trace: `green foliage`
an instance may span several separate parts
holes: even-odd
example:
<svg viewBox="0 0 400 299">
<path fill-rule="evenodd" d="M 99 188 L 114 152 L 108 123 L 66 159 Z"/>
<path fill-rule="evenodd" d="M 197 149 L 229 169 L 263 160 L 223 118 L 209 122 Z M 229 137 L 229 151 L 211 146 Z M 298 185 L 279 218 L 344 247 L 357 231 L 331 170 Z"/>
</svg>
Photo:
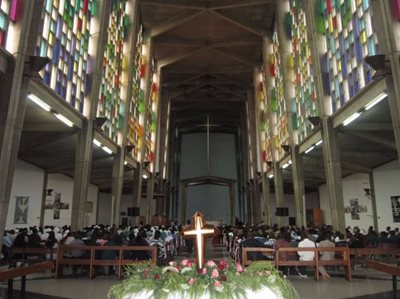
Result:
<svg viewBox="0 0 400 299">
<path fill-rule="evenodd" d="M 241 267 L 237 267 L 234 262 L 228 263 L 224 261 L 217 263 L 209 262 L 204 270 L 197 270 L 194 263 L 185 260 L 179 265 L 174 265 L 166 267 L 151 267 L 146 263 L 137 264 L 126 267 L 128 278 L 120 284 L 112 286 L 107 297 L 121 299 L 128 295 L 137 294 L 146 291 L 150 293 L 154 299 L 166 299 L 170 293 L 180 293 L 182 298 L 195 299 L 207 292 L 210 294 L 210 298 L 217 299 L 237 299 L 246 298 L 246 290 L 250 290 L 257 291 L 264 287 L 268 287 L 275 292 L 281 294 L 284 299 L 294 299 L 299 298 L 298 294 L 289 282 L 280 276 L 279 272 L 275 268 L 272 263 L 263 261 L 255 262 L 250 266 L 242 271 Z"/>
</svg>

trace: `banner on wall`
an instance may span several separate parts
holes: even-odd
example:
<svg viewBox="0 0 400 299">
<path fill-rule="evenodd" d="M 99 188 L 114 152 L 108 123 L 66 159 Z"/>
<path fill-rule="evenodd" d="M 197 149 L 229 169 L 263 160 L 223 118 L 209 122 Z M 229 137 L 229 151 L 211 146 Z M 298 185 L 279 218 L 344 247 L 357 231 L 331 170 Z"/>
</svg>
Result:
<svg viewBox="0 0 400 299">
<path fill-rule="evenodd" d="M 28 213 L 29 201 L 29 197 L 27 196 L 16 196 L 16 201 L 14 217 L 14 224 L 27 224 Z"/>
<path fill-rule="evenodd" d="M 393 222 L 400 222 L 400 196 L 392 196 L 391 199 L 391 203 L 393 218 Z"/>
<path fill-rule="evenodd" d="M 48 193 L 46 196 L 46 200 L 45 209 L 48 209 L 53 210 L 53 219 L 57 220 L 60 219 L 60 211 L 64 209 L 64 210 L 68 210 L 69 208 L 69 203 L 62 202 L 61 199 L 61 193 L 59 192 L 53 192 L 52 193 L 53 189 L 48 189 Z"/>
</svg>

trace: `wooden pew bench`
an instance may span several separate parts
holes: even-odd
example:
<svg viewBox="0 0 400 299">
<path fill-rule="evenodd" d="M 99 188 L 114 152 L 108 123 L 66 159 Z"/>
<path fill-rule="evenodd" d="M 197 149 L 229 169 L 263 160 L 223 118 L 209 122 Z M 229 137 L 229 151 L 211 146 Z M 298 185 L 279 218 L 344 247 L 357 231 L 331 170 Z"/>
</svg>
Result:
<svg viewBox="0 0 400 299">
<path fill-rule="evenodd" d="M 344 266 L 346 273 L 346 280 L 351 281 L 351 267 L 349 251 L 349 247 L 343 247 L 301 248 L 294 247 L 280 248 L 276 250 L 268 248 L 252 247 L 242 247 L 242 262 L 243 266 L 247 266 L 251 264 L 252 261 L 248 259 L 248 253 L 253 252 L 260 252 L 266 255 L 272 255 L 276 258 L 271 261 L 276 267 L 283 266 L 310 266 L 315 268 L 315 276 L 318 281 L 320 272 L 319 274 L 318 266 Z M 283 257 L 300 251 L 314 251 L 315 258 L 310 261 L 304 261 L 285 259 L 281 257 Z M 320 260 L 320 253 L 325 251 L 326 252 L 337 252 L 335 259 L 331 260 Z"/>
<path fill-rule="evenodd" d="M 63 271 L 63 265 L 73 265 L 88 266 L 89 270 L 89 278 L 94 278 L 95 270 L 94 272 L 96 266 L 116 266 L 117 268 L 118 277 L 122 277 L 123 266 L 136 263 L 136 260 L 124 259 L 124 251 L 151 251 L 151 265 L 155 267 L 157 260 L 157 247 L 153 246 L 75 246 L 61 245 L 57 248 L 56 271 L 56 278 L 62 277 Z M 96 258 L 96 252 L 100 251 L 116 251 L 117 259 L 104 259 Z M 85 251 L 85 258 L 74 258 L 70 256 L 71 250 Z"/>
<path fill-rule="evenodd" d="M 17 277 L 21 277 L 21 293 L 20 298 L 26 298 L 26 275 L 34 273 L 42 272 L 52 268 L 53 264 L 50 260 L 45 262 L 37 263 L 36 264 L 19 267 L 13 268 L 8 269 L 0 272 L 0 282 L 8 280 L 8 299 L 13 299 L 13 279 Z"/>
<path fill-rule="evenodd" d="M 351 248 L 349 249 L 352 265 L 354 266 L 359 264 L 366 265 L 368 259 L 377 259 L 375 258 L 382 259 L 400 259 L 400 248 L 387 247 L 368 247 L 366 248 Z"/>
</svg>

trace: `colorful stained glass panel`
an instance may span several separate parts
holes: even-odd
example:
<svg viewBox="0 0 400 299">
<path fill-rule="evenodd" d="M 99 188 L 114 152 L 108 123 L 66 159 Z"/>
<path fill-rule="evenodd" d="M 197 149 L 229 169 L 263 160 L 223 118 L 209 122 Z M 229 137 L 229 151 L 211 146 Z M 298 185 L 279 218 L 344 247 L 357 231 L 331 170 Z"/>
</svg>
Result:
<svg viewBox="0 0 400 299">
<path fill-rule="evenodd" d="M 369 0 L 342 0 L 333 2 L 330 0 L 319 0 L 320 11 L 322 15 L 316 17 L 324 19 L 327 50 L 325 58 L 328 67 L 330 87 L 330 92 L 332 103 L 332 112 L 336 111 L 342 107 L 358 93 L 366 84 L 372 80 L 372 70 L 364 61 L 364 57 L 375 55 L 378 53 L 377 37 L 375 33 L 371 6 Z"/>
<path fill-rule="evenodd" d="M 71 0 L 61 1 L 45 0 L 37 43 L 36 48 L 36 55 L 50 58 L 51 62 L 47 64 L 43 72 L 43 81 L 67 102 L 77 110 L 83 113 L 84 103 L 84 98 L 90 91 L 91 84 L 89 76 L 91 59 L 88 52 L 90 37 L 90 28 L 93 15 L 94 0 Z"/>
</svg>

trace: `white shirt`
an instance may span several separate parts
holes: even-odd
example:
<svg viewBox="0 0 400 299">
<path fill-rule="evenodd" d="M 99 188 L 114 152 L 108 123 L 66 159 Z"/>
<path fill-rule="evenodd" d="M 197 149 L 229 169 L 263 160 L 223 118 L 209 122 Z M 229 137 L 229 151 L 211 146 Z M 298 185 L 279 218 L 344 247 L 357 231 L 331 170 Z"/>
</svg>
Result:
<svg viewBox="0 0 400 299">
<path fill-rule="evenodd" d="M 300 262 L 301 261 L 310 261 L 314 260 L 314 255 L 315 255 L 313 251 L 299 251 L 298 253 Z M 301 248 L 305 248 L 309 247 L 314 248 L 316 247 L 314 242 L 308 239 L 305 239 L 300 242 L 299 241 L 298 247 Z"/>
</svg>

